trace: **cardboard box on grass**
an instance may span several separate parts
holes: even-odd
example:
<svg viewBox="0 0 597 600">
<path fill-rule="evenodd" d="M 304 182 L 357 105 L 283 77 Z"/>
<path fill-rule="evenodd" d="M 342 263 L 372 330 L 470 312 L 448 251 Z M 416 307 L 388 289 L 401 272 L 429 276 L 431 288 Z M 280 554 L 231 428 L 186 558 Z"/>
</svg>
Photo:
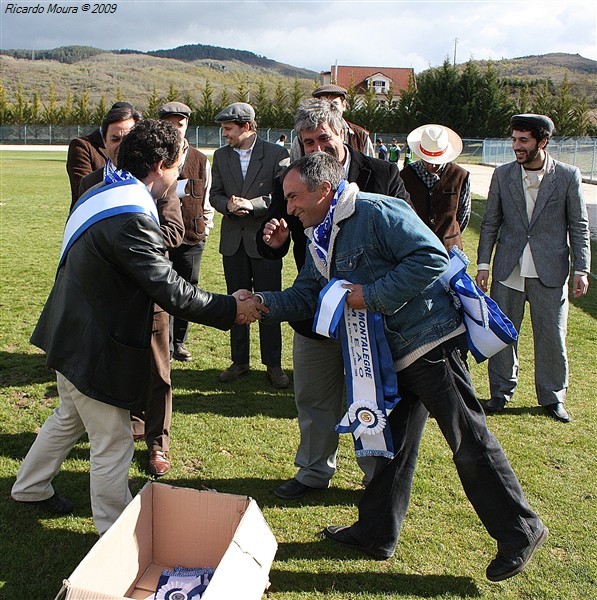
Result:
<svg viewBox="0 0 597 600">
<path fill-rule="evenodd" d="M 277 547 L 277 543 L 256 502 L 250 497 L 177 487 L 149 481 L 142 489 L 114 524 L 91 549 L 64 584 L 56 599 L 64 597 L 68 600 L 106 600 L 145 599 L 155 590 L 162 570 L 178 566 L 192 568 L 206 567 L 215 568 L 215 572 L 201 600 L 260 600 L 269 583 L 268 576 Z"/>
</svg>

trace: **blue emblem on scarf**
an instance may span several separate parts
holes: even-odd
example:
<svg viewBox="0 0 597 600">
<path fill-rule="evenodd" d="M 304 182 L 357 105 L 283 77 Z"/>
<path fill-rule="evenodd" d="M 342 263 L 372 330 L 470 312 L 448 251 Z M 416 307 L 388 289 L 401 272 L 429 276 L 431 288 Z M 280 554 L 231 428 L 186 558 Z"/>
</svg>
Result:
<svg viewBox="0 0 597 600">
<path fill-rule="evenodd" d="M 343 192 L 346 185 L 346 180 L 342 179 L 336 191 L 327 214 L 322 223 L 313 229 L 313 243 L 317 254 L 322 261 L 327 265 L 327 259 L 335 208 L 339 198 Z"/>
</svg>

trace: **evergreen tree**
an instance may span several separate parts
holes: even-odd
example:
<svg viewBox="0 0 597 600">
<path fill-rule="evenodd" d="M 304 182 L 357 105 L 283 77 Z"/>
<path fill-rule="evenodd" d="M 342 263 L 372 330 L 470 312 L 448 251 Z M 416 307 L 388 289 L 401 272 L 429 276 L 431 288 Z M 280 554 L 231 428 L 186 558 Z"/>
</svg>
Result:
<svg viewBox="0 0 597 600">
<path fill-rule="evenodd" d="M 289 93 L 288 110 L 293 119 L 299 104 L 303 98 L 303 93 L 298 78 L 294 77 L 293 85 Z M 293 127 L 293 123 L 289 127 Z"/>
<path fill-rule="evenodd" d="M 27 120 L 29 124 L 37 125 L 41 122 L 42 106 L 40 94 L 38 91 L 34 91 L 32 101 L 30 105 L 27 117 Z"/>
<path fill-rule="evenodd" d="M 420 74 L 417 80 L 416 109 L 417 125 L 429 123 L 439 123 L 458 130 L 459 116 L 462 109 L 461 104 L 462 97 L 459 93 L 459 79 L 456 69 L 451 64 L 447 57 L 440 68 L 432 68 Z"/>
<path fill-rule="evenodd" d="M 417 112 L 415 80 L 413 74 L 409 78 L 409 82 L 406 90 L 401 90 L 398 106 L 394 111 L 397 117 L 396 122 L 396 127 L 397 131 L 407 134 L 416 128 L 417 124 Z"/>
<path fill-rule="evenodd" d="M 76 110 L 76 118 L 77 124 L 88 125 L 92 123 L 93 119 L 93 112 L 90 105 L 89 93 L 87 87 L 85 86 L 81 95 L 78 99 L 75 100 Z"/>
<path fill-rule="evenodd" d="M 236 85 L 236 89 L 234 97 L 234 102 L 240 102 L 249 103 L 250 95 L 250 90 L 249 85 L 247 79 L 240 79 Z"/>
<path fill-rule="evenodd" d="M 362 100 L 362 102 L 356 112 L 357 121 L 355 122 L 371 131 L 381 131 L 383 128 L 383 112 L 377 100 L 374 86 L 370 85 L 366 91 Z"/>
<path fill-rule="evenodd" d="M 553 113 L 554 105 L 554 99 L 548 82 L 543 82 L 537 94 L 533 97 L 531 109 L 531 113 L 549 115 Z"/>
<path fill-rule="evenodd" d="M 230 98 L 228 92 L 226 88 L 223 88 L 220 94 L 218 105 L 216 113 L 223 109 L 230 104 L 231 104 Z"/>
<path fill-rule="evenodd" d="M 182 102 L 188 106 L 191 110 L 191 115 L 189 119 L 189 124 L 197 125 L 197 106 L 193 97 L 190 91 L 188 91 L 184 94 Z"/>
<path fill-rule="evenodd" d="M 214 118 L 217 113 L 217 109 L 214 100 L 214 90 L 209 80 L 206 80 L 205 88 L 203 90 L 201 94 L 201 100 L 197 110 L 196 123 L 203 126 L 214 126 Z"/>
<path fill-rule="evenodd" d="M 358 111 L 360 103 L 358 96 L 358 94 L 353 76 L 351 76 L 350 84 L 349 84 L 345 98 L 346 104 L 346 108 L 344 112 L 344 116 L 348 121 L 352 122 L 356 122 L 358 115 Z"/>
<path fill-rule="evenodd" d="M 8 121 L 10 118 L 10 106 L 7 99 L 6 91 L 3 85 L 0 82 L 0 125 L 9 125 Z"/>
<path fill-rule="evenodd" d="M 259 123 L 260 127 L 275 127 L 276 125 L 272 117 L 272 103 L 268 96 L 264 81 L 261 78 L 258 83 L 257 90 L 253 99 L 252 105 L 255 110 Z"/>
<path fill-rule="evenodd" d="M 274 97 L 272 103 L 272 122 L 276 123 L 277 127 L 285 129 L 291 129 L 293 126 L 294 113 L 290 113 L 287 106 L 288 96 L 286 89 L 284 87 L 282 80 L 278 80 L 274 93 Z"/>
<path fill-rule="evenodd" d="M 64 104 L 61 109 L 59 122 L 64 125 L 72 125 L 76 124 L 76 114 L 74 108 L 73 96 L 71 91 L 69 90 Z"/>
<path fill-rule="evenodd" d="M 152 92 L 148 99 L 147 107 L 144 113 L 144 118 L 149 118 L 156 119 L 158 115 L 157 112 L 159 107 L 164 103 L 161 97 L 158 93 L 157 88 L 155 82 L 153 86 Z"/>
<path fill-rule="evenodd" d="M 179 92 L 175 86 L 173 82 L 172 81 L 169 85 L 169 89 L 166 98 L 165 102 L 168 102 L 179 101 Z"/>
<path fill-rule="evenodd" d="M 554 122 L 558 136 L 579 136 L 586 135 L 588 129 L 587 124 L 588 119 L 583 119 L 583 115 L 587 112 L 587 106 L 585 98 L 577 98 L 572 95 L 571 90 L 571 85 L 566 74 L 553 103 L 553 109 L 550 115 Z"/>
<path fill-rule="evenodd" d="M 521 89 L 517 99 L 514 105 L 514 114 L 524 114 L 530 112 L 530 94 L 529 87 L 526 83 Z"/>
<path fill-rule="evenodd" d="M 49 83 L 48 103 L 43 105 L 41 120 L 45 125 L 56 125 L 61 124 L 60 120 L 61 112 L 59 108 L 53 81 Z"/>
<path fill-rule="evenodd" d="M 102 95 L 93 113 L 92 120 L 92 124 L 99 126 L 102 122 L 109 109 L 108 108 L 104 96 Z"/>
<path fill-rule="evenodd" d="M 27 124 L 28 102 L 24 95 L 22 83 L 19 81 L 17 85 L 17 89 L 15 95 L 15 101 L 12 110 L 12 124 L 17 125 L 23 125 Z"/>
</svg>

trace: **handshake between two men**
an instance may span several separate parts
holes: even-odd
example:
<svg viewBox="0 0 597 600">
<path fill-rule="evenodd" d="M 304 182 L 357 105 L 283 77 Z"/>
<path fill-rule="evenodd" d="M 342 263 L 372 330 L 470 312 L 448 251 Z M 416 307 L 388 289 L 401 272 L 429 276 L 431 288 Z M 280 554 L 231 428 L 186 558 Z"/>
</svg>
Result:
<svg viewBox="0 0 597 600">
<path fill-rule="evenodd" d="M 235 321 L 235 324 L 240 325 L 250 324 L 256 321 L 261 320 L 262 314 L 266 313 L 269 311 L 254 294 L 248 290 L 244 289 L 236 290 L 232 295 L 236 299 L 237 307 L 237 313 Z"/>
</svg>

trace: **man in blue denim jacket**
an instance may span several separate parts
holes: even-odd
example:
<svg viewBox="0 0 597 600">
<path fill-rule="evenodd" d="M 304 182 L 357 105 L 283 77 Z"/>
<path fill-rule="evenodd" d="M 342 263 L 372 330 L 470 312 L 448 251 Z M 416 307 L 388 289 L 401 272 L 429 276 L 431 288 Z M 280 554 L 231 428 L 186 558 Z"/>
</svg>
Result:
<svg viewBox="0 0 597 600">
<path fill-rule="evenodd" d="M 327 153 L 313 153 L 292 164 L 284 174 L 283 186 L 289 214 L 299 217 L 310 240 L 306 262 L 292 287 L 280 292 L 262 292 L 258 294 L 269 310 L 265 321 L 311 318 L 316 311 L 320 290 L 334 277 L 350 281 L 346 302 L 349 307 L 381 313 L 397 376 L 401 399 L 388 417 L 396 457 L 385 462 L 365 490 L 359 505 L 359 519 L 351 526 L 327 526 L 323 535 L 337 542 L 358 549 L 381 561 L 393 555 L 408 505 L 421 436 L 429 413 L 435 418 L 450 448 L 464 491 L 490 535 L 497 541 L 498 552 L 487 568 L 487 579 L 500 582 L 521 572 L 549 532 L 529 506 L 514 473 L 497 439 L 489 431 L 466 366 L 466 341 L 463 322 L 438 278 L 448 266 L 448 257 L 440 241 L 420 220 L 406 202 L 379 195 L 359 192 L 358 186 L 343 181 L 343 168 Z M 276 231 L 271 232 L 270 243 L 276 244 Z"/>
</svg>

